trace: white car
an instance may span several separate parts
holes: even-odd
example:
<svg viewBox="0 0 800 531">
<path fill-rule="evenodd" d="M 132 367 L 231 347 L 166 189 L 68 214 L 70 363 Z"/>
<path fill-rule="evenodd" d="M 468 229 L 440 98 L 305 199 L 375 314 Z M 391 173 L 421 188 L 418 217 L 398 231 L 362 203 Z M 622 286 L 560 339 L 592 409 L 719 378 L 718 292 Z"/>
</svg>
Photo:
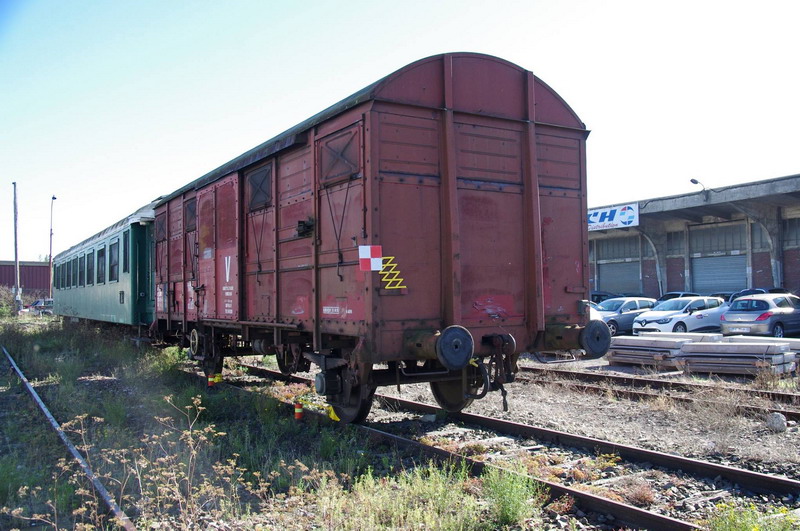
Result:
<svg viewBox="0 0 800 531">
<path fill-rule="evenodd" d="M 721 330 L 720 317 L 729 307 L 720 297 L 680 297 L 661 302 L 650 311 L 640 314 L 633 322 L 633 333 L 638 334 L 642 332 L 674 332 L 678 333 L 691 332 L 717 332 Z"/>
</svg>

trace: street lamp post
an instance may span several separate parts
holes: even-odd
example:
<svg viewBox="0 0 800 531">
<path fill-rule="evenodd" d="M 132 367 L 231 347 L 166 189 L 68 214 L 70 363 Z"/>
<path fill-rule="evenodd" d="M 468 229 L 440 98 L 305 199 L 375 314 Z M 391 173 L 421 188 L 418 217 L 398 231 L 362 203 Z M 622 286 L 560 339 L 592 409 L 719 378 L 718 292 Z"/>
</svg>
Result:
<svg viewBox="0 0 800 531">
<path fill-rule="evenodd" d="M 49 298 L 53 298 L 53 257 L 52 253 L 53 233 L 53 205 L 55 200 L 57 199 L 55 195 L 53 195 L 51 201 L 50 231 L 49 263 L 49 274 L 50 278 L 49 289 Z"/>
</svg>

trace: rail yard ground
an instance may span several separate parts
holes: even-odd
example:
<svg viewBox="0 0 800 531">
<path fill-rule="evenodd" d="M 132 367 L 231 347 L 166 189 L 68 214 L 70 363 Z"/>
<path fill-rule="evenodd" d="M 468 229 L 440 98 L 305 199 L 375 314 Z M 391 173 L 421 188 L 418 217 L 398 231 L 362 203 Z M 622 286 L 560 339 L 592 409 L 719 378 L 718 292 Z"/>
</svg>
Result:
<svg viewBox="0 0 800 531">
<path fill-rule="evenodd" d="M 0 343 L 11 352 L 40 395 L 139 529 L 204 528 L 233 529 L 375 529 L 616 528 L 588 520 L 565 499 L 547 505 L 541 489 L 510 474 L 471 479 L 461 466 L 440 467 L 376 444 L 353 427 L 334 425 L 310 417 L 295 422 L 292 409 L 281 405 L 272 395 L 293 401 L 309 392 L 305 387 L 279 383 L 245 396 L 223 390 L 209 394 L 179 370 L 186 362 L 180 348 L 139 349 L 110 329 L 63 327 L 57 318 L 28 318 L 3 322 Z M 669 401 L 631 402 L 608 395 L 581 394 L 546 384 L 526 385 L 520 382 L 509 387 L 510 412 L 503 413 L 498 395 L 474 403 L 470 410 L 537 425 L 733 464 L 797 479 L 800 475 L 800 432 L 796 425 L 781 433 L 770 432 L 759 417 L 738 415 L 736 395 L 720 389 L 717 397 L 730 408 L 687 408 Z M 0 528 L 29 527 L 31 523 L 63 528 L 99 528 L 109 523 L 107 513 L 3 358 L 0 397 Z M 683 494 L 688 502 L 705 505 L 703 525 L 716 529 L 792 529 L 798 520 L 788 517 L 755 522 L 768 506 L 778 515 L 796 506 L 797 499 L 764 499 L 758 508 L 726 506 L 724 495 L 711 502 L 688 490 Z M 431 401 L 427 386 L 403 387 L 403 397 Z M 652 484 L 651 489 L 682 489 L 681 485 Z M 381 420 L 387 413 L 375 410 L 369 420 Z M 784 388 L 795 384 L 791 379 L 772 382 Z"/>
</svg>

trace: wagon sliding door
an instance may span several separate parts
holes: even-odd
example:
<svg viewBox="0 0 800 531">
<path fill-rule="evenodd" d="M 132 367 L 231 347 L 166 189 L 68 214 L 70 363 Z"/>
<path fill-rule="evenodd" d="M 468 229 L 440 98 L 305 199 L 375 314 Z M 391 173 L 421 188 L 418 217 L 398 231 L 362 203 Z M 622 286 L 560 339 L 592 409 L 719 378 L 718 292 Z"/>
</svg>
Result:
<svg viewBox="0 0 800 531">
<path fill-rule="evenodd" d="M 363 273 L 354 265 L 358 263 L 358 248 L 355 243 L 364 241 L 365 230 L 364 211 L 363 152 L 362 124 L 360 122 L 331 133 L 317 141 L 319 215 L 318 282 L 320 287 L 317 311 L 322 331 L 355 335 L 359 332 L 358 322 L 366 318 L 362 277 Z"/>
<path fill-rule="evenodd" d="M 196 294 L 199 305 L 198 311 L 200 319 L 213 319 L 236 320 L 239 315 L 239 267 L 238 176 L 233 174 L 199 191 L 197 195 L 198 207 L 199 256 L 198 263 L 199 287 Z"/>
</svg>

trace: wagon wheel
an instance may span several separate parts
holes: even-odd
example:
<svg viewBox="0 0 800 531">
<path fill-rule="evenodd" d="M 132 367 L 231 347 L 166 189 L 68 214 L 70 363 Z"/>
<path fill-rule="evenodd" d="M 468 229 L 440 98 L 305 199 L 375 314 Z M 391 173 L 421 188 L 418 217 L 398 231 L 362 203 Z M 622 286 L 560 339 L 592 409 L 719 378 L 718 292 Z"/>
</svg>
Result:
<svg viewBox="0 0 800 531">
<path fill-rule="evenodd" d="M 279 348 L 276 354 L 276 362 L 281 373 L 285 375 L 291 375 L 296 369 L 294 362 L 294 358 L 293 349 L 290 347 L 282 347 L 284 348 Z"/>
<path fill-rule="evenodd" d="M 202 362 L 202 367 L 206 377 L 213 375 L 220 374 L 222 371 L 224 363 L 224 358 L 221 347 L 213 341 L 206 348 L 205 356 Z"/>
<path fill-rule="evenodd" d="M 347 404 L 343 404 L 337 403 L 331 404 L 336 415 L 342 423 L 359 423 L 364 421 L 367 417 L 370 411 L 372 405 L 374 392 L 376 388 L 363 385 L 353 388 Z"/>
<path fill-rule="evenodd" d="M 201 343 L 201 339 L 199 334 L 196 328 L 191 330 L 189 337 L 189 349 L 191 358 L 195 358 L 200 351 Z"/>
<path fill-rule="evenodd" d="M 472 381 L 468 381 L 466 391 L 464 391 L 461 378 L 454 380 L 430 382 L 431 391 L 436 401 L 440 407 L 449 412 L 458 412 L 469 406 L 475 400 L 471 397 L 466 397 L 465 394 L 474 395 L 480 390 L 480 382 Z"/>
</svg>

